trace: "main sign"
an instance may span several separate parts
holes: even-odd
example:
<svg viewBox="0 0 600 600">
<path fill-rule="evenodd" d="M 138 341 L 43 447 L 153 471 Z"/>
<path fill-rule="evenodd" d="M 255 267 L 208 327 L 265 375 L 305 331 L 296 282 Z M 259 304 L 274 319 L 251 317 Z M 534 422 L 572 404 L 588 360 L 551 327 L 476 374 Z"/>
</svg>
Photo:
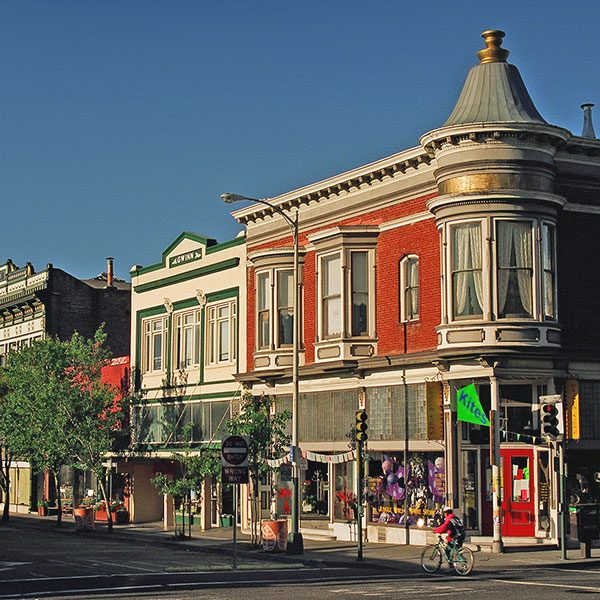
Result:
<svg viewBox="0 0 600 600">
<path fill-rule="evenodd" d="M 222 438 L 221 444 L 222 483 L 229 484 L 235 484 L 248 483 L 248 453 L 249 449 L 248 438 L 236 435 L 229 435 Z"/>
</svg>

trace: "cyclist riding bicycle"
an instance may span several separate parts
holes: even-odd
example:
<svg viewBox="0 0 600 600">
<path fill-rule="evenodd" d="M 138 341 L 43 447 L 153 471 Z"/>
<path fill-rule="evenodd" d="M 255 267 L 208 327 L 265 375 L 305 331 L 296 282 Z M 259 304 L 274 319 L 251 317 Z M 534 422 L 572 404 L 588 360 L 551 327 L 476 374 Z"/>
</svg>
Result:
<svg viewBox="0 0 600 600">
<path fill-rule="evenodd" d="M 455 515 L 452 507 L 448 506 L 444 506 L 443 510 L 444 518 L 444 522 L 438 527 L 434 529 L 434 533 L 438 534 L 442 534 L 446 533 L 446 541 L 447 543 L 445 551 L 449 562 L 452 562 L 452 557 L 455 549 L 459 548 L 462 544 L 465 538 L 465 533 L 464 526 L 461 519 Z"/>
</svg>

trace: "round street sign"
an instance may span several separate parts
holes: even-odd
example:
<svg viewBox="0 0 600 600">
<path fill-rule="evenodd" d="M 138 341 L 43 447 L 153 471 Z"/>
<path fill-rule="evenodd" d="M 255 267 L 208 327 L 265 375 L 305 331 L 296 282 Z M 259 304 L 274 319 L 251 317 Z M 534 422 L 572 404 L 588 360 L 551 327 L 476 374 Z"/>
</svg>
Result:
<svg viewBox="0 0 600 600">
<path fill-rule="evenodd" d="M 221 443 L 222 461 L 222 466 L 244 466 L 247 464 L 248 450 L 249 448 L 247 438 L 236 435 L 230 435 L 223 438 Z"/>
</svg>

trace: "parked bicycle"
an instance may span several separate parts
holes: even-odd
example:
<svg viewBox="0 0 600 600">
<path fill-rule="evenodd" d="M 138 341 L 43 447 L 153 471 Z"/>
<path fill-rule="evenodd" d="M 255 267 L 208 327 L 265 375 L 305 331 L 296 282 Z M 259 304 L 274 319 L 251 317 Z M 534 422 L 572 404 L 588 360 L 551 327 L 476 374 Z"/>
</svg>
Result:
<svg viewBox="0 0 600 600">
<path fill-rule="evenodd" d="M 474 557 L 473 553 L 468 547 L 462 546 L 457 547 L 453 544 L 450 548 L 441 535 L 438 535 L 438 540 L 436 544 L 426 546 L 421 555 L 421 565 L 424 570 L 429 573 L 434 573 L 438 571 L 443 561 L 447 561 L 452 568 L 460 575 L 468 575 L 472 571 L 474 564 Z"/>
</svg>

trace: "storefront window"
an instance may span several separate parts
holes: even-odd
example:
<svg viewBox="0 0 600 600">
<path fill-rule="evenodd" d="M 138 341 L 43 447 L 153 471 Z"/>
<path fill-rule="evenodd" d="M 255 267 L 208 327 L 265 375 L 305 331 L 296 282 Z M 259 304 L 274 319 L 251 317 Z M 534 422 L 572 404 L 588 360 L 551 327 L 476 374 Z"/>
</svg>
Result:
<svg viewBox="0 0 600 600">
<path fill-rule="evenodd" d="M 418 453 L 414 452 L 409 454 L 405 470 L 402 454 L 384 453 L 379 460 L 371 460 L 369 464 L 368 492 L 367 500 L 372 510 L 372 520 L 376 522 L 396 524 L 404 524 L 404 504 L 405 494 L 408 500 L 409 524 L 417 524 L 420 519 L 424 519 L 426 523 L 445 502 L 445 464 L 443 454 L 434 452 Z"/>
<path fill-rule="evenodd" d="M 354 519 L 354 506 L 356 497 L 354 492 L 355 488 L 355 462 L 346 462 L 335 465 L 335 489 L 334 516 L 336 520 L 350 520 Z"/>
<path fill-rule="evenodd" d="M 308 468 L 305 475 L 305 478 L 301 485 L 301 506 L 302 514 L 308 516 L 324 516 L 328 514 L 328 493 L 329 489 L 328 476 L 328 465 L 324 463 L 308 461 Z"/>
<path fill-rule="evenodd" d="M 477 451 L 473 450 L 462 451 L 462 510 L 464 517 L 464 524 L 467 529 L 478 529 L 478 482 L 477 457 Z"/>
</svg>

